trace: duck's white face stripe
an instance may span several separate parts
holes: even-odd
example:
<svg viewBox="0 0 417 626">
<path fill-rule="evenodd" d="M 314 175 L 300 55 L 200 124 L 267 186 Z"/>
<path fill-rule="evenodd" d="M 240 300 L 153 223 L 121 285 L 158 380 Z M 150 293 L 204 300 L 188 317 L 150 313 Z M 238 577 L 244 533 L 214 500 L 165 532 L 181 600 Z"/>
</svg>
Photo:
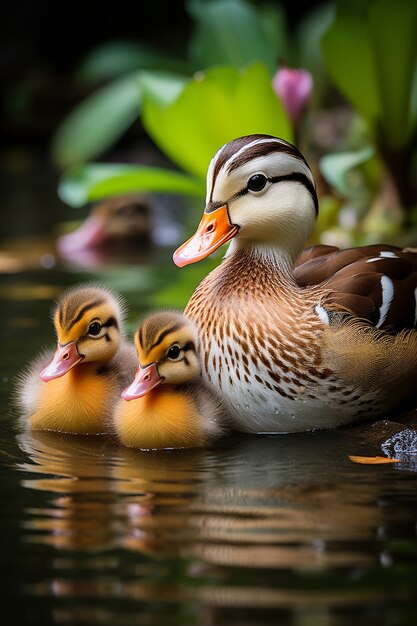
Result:
<svg viewBox="0 0 417 626">
<path fill-rule="evenodd" d="M 376 325 L 376 329 L 382 326 L 387 318 L 388 312 L 394 296 L 394 286 L 392 280 L 385 275 L 381 277 L 382 299 L 382 303 L 380 309 L 380 314 L 378 322 Z"/>
<path fill-rule="evenodd" d="M 385 258 L 394 258 L 398 259 L 399 257 L 392 251 L 381 251 L 378 257 L 374 257 L 365 261 L 368 263 L 377 261 L 382 260 Z"/>
</svg>

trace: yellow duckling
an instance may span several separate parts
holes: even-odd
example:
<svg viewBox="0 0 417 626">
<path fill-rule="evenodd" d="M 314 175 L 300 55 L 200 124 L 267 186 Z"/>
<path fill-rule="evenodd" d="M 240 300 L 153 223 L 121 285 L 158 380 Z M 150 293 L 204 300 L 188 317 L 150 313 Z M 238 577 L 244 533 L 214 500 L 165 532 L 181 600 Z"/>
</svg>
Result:
<svg viewBox="0 0 417 626">
<path fill-rule="evenodd" d="M 142 323 L 135 335 L 135 343 L 139 360 L 139 366 L 133 383 L 123 391 L 121 400 L 114 414 L 114 426 L 119 440 L 126 446 L 148 449 L 202 447 L 223 433 L 221 422 L 224 417 L 220 401 L 202 382 L 200 376 L 201 367 L 198 355 L 198 338 L 195 326 L 181 314 L 172 312 L 160 312 L 148 316 Z"/>
<path fill-rule="evenodd" d="M 121 391 L 134 374 L 136 367 L 134 348 L 122 342 L 121 327 L 123 315 L 123 307 L 119 298 L 106 289 L 93 285 L 69 289 L 59 298 L 53 310 L 53 319 L 59 343 L 54 354 L 48 352 L 39 356 L 21 377 L 17 391 L 17 400 L 32 428 L 38 430 L 49 430 L 77 434 L 99 434 L 105 432 Z"/>
</svg>

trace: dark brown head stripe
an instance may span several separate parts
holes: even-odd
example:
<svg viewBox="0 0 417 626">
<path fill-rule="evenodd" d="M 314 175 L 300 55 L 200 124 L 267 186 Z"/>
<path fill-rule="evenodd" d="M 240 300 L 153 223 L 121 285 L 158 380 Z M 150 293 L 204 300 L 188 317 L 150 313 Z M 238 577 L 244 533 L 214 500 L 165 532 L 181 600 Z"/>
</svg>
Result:
<svg viewBox="0 0 417 626">
<path fill-rule="evenodd" d="M 227 167 L 227 171 L 231 172 L 240 167 L 249 161 L 258 157 L 278 152 L 286 154 L 300 160 L 304 164 L 309 167 L 303 155 L 294 145 L 269 135 L 255 134 L 238 138 L 228 143 L 218 152 L 214 167 L 212 176 L 210 201 L 211 203 L 216 180 L 221 169 L 226 165 L 228 161 L 234 157 L 238 151 L 252 143 L 257 142 L 231 161 L 230 165 Z"/>
<path fill-rule="evenodd" d="M 235 159 L 231 163 L 227 168 L 227 172 L 231 172 L 253 159 L 271 154 L 277 152 L 287 154 L 302 161 L 308 167 L 306 160 L 296 147 L 286 143 L 282 143 L 279 141 L 271 142 L 259 143 L 252 146 L 245 151 Z"/>
<path fill-rule="evenodd" d="M 102 299 L 100 300 L 96 300 L 84 305 L 78 312 L 74 317 L 65 320 L 65 324 L 67 332 L 70 331 L 73 326 L 81 320 L 88 311 L 99 306 L 106 301 Z"/>
<path fill-rule="evenodd" d="M 137 332 L 137 337 L 139 344 L 144 351 L 148 352 L 157 345 L 162 342 L 167 335 L 184 327 L 185 321 L 183 316 L 176 312 L 168 312 L 162 311 L 150 315 L 142 321 Z"/>
<path fill-rule="evenodd" d="M 165 337 L 174 332 L 178 330 L 182 327 L 182 324 L 175 324 L 163 330 L 148 348 L 149 352 L 163 341 Z"/>
<path fill-rule="evenodd" d="M 306 175 L 300 172 L 294 172 L 289 174 L 281 176 L 273 177 L 269 179 L 271 182 L 276 183 L 284 181 L 294 181 L 298 182 L 306 187 L 310 194 L 314 202 L 315 210 L 316 215 L 318 215 L 319 209 L 317 193 L 315 187 Z"/>
</svg>

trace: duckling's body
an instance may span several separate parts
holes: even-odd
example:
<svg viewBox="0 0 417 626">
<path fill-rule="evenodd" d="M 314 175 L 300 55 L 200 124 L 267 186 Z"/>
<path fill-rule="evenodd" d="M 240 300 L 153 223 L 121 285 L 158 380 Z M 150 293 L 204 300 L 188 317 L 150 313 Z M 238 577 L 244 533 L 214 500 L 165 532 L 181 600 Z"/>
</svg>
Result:
<svg viewBox="0 0 417 626">
<path fill-rule="evenodd" d="M 185 314 L 197 324 L 201 338 L 205 379 L 222 395 L 238 429 L 249 432 L 293 432 L 316 428 L 331 428 L 359 418 L 374 417 L 394 408 L 414 395 L 417 376 L 417 302 L 417 254 L 389 246 L 379 246 L 343 251 L 322 246 L 304 253 L 299 266 L 294 267 L 316 218 L 318 204 L 312 175 L 305 160 L 295 147 L 279 139 L 263 135 L 253 135 L 235 140 L 224 146 L 211 161 L 207 181 L 207 205 L 197 233 L 174 254 L 174 261 L 181 266 L 202 259 L 228 240 L 233 239 L 223 263 L 203 280 L 190 299 Z"/>
<path fill-rule="evenodd" d="M 126 446 L 148 449 L 201 447 L 207 445 L 216 437 L 220 436 L 224 430 L 220 424 L 224 413 L 219 400 L 202 382 L 200 376 L 200 366 L 197 355 L 197 334 L 194 326 L 180 314 L 170 312 L 154 314 L 145 319 L 135 335 L 135 339 L 140 365 L 134 382 L 123 394 L 114 416 L 114 426 L 119 440 Z"/>
<path fill-rule="evenodd" d="M 18 400 L 31 427 L 38 430 L 49 430 L 77 434 L 99 434 L 106 431 L 113 411 L 121 391 L 135 371 L 135 361 L 134 348 L 122 342 L 120 331 L 122 313 L 120 302 L 108 291 L 94 286 L 68 290 L 60 297 L 54 312 L 54 321 L 58 337 L 58 346 L 55 352 L 48 352 L 37 358 L 20 380 L 18 392 Z"/>
</svg>

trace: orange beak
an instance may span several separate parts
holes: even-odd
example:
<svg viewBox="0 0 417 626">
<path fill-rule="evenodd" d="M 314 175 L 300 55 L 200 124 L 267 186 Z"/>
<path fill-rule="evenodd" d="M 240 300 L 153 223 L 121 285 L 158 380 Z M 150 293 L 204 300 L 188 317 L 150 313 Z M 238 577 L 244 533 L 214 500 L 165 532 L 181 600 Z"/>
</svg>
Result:
<svg viewBox="0 0 417 626">
<path fill-rule="evenodd" d="M 227 206 L 225 205 L 209 213 L 204 212 L 198 228 L 193 236 L 175 251 L 173 258 L 175 264 L 180 267 L 196 262 L 206 257 L 216 250 L 223 244 L 235 236 L 240 228 L 230 223 Z"/>
</svg>

